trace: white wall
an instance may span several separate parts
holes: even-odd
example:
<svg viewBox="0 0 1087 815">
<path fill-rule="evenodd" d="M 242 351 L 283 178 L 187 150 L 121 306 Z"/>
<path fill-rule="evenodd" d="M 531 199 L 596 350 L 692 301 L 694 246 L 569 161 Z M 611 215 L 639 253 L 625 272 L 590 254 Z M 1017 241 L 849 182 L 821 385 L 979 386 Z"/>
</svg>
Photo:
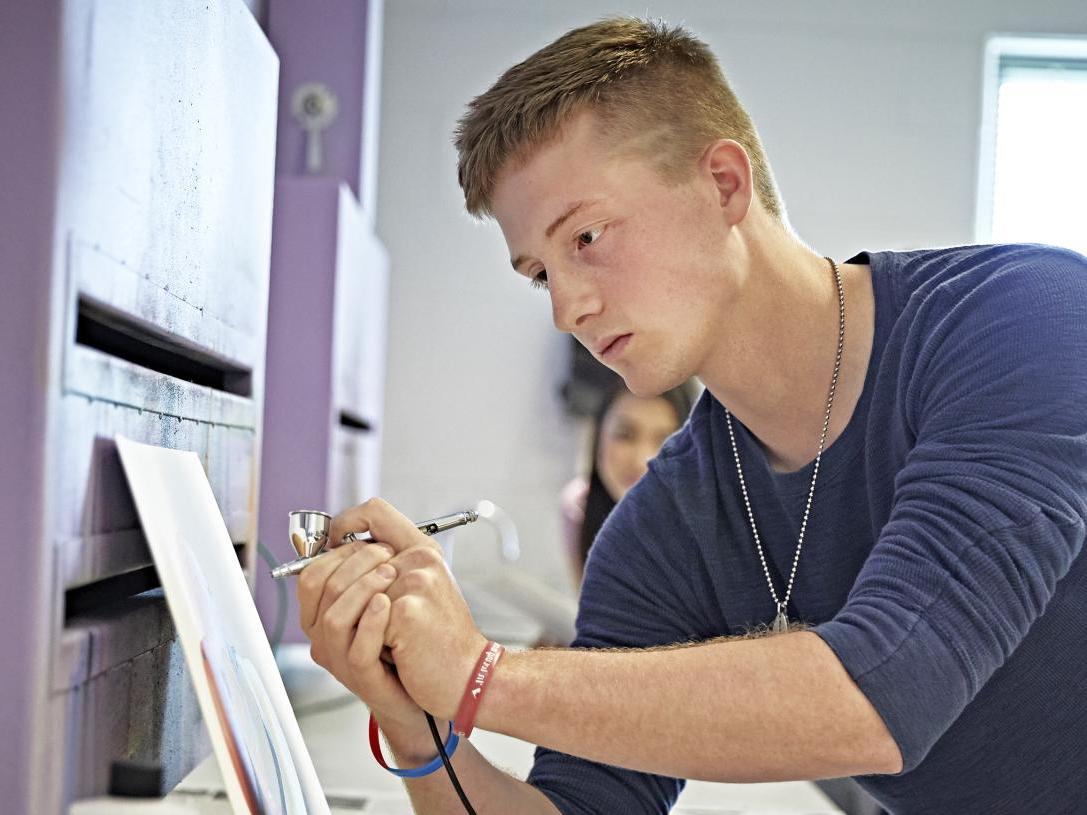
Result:
<svg viewBox="0 0 1087 815">
<path fill-rule="evenodd" d="M 441 512 L 488 496 L 511 511 L 521 529 L 524 565 L 559 587 L 567 580 L 558 541 L 557 492 L 575 467 L 578 428 L 563 417 L 555 393 L 564 371 L 566 338 L 552 329 L 546 297 L 512 273 L 498 227 L 476 224 L 463 213 L 450 134 L 468 99 L 485 90 L 502 71 L 567 30 L 611 13 L 648 14 L 686 25 L 711 45 L 760 130 L 795 228 L 816 249 L 840 258 L 862 250 L 972 242 L 983 45 L 988 32 L 1087 33 L 1087 5 L 1081 0 L 927 0 L 907 3 L 792 0 L 769 2 L 512 2 L 393 0 L 386 5 L 379 180 L 378 230 L 392 257 L 382 493 L 414 517 Z M 496 550 L 482 536 L 462 532 L 456 558 L 493 557 Z"/>
</svg>

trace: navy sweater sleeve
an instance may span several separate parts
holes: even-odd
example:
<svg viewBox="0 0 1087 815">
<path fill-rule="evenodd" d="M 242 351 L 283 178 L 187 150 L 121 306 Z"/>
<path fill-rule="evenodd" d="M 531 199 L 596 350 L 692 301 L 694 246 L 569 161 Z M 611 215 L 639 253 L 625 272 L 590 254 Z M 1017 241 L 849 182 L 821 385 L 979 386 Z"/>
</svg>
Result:
<svg viewBox="0 0 1087 815">
<path fill-rule="evenodd" d="M 903 755 L 905 772 L 914 768 L 1026 635 L 1083 545 L 1087 489 L 1087 262 L 1075 253 L 1027 248 L 981 282 L 949 276 L 938 286 L 913 296 L 903 312 L 912 320 L 898 383 L 903 422 L 914 439 L 895 481 L 891 514 L 840 613 L 816 628 L 884 719 Z"/>
<path fill-rule="evenodd" d="M 689 530 L 677 523 L 672 494 L 661 482 L 654 469 L 633 488 L 610 515 L 595 540 L 587 562 L 577 624 L 577 637 L 572 647 L 603 648 L 645 647 L 689 641 L 693 611 L 687 607 L 691 593 L 682 589 L 686 581 L 676 553 L 691 546 Z M 683 780 L 627 770 L 538 747 L 528 782 L 543 791 L 564 815 L 602 815 L 607 812 L 628 815 L 654 815 L 668 812 L 684 786 Z M 600 684 L 607 684 L 607 676 L 599 677 Z"/>
</svg>

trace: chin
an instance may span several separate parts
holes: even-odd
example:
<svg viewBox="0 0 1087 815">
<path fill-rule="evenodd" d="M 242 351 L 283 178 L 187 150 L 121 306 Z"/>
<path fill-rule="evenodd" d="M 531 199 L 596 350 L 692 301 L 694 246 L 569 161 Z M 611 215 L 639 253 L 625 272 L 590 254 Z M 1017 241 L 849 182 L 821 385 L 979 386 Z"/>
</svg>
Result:
<svg viewBox="0 0 1087 815">
<path fill-rule="evenodd" d="M 667 375 L 662 372 L 648 375 L 640 375 L 634 370 L 619 372 L 629 391 L 640 398 L 653 398 L 659 396 L 667 391 L 676 387 L 686 381 L 690 377 L 679 375 Z"/>
</svg>

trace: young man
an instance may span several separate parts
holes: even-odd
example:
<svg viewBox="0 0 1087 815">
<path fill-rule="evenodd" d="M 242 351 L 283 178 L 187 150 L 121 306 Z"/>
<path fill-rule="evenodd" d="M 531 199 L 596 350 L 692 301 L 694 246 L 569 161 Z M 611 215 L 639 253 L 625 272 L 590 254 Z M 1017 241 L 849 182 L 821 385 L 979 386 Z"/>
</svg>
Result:
<svg viewBox="0 0 1087 815">
<path fill-rule="evenodd" d="M 471 105 L 458 134 L 460 177 L 470 212 L 497 218 L 517 272 L 548 291 L 557 328 L 572 333 L 641 395 L 657 394 L 696 374 L 708 388 L 693 414 L 602 528 L 587 565 L 574 648 L 506 654 L 494 667 L 477 725 L 542 745 L 527 784 L 492 767 L 464 742 L 451 761 L 477 812 L 602 813 L 667 811 L 687 778 L 744 781 L 854 776 L 891 812 L 1069 812 L 1087 798 L 1081 751 L 1087 740 L 1087 560 L 1082 554 L 1087 498 L 1087 258 L 1038 245 L 862 253 L 843 263 L 820 257 L 790 232 L 758 136 L 705 46 L 682 30 L 623 18 L 570 32 L 511 70 Z M 389 505 L 373 500 L 336 518 L 332 536 L 367 527 L 386 545 L 347 546 L 303 572 L 298 591 L 315 658 L 370 705 L 402 767 L 430 762 L 436 754 L 422 709 L 451 720 L 484 645 L 435 545 Z M 418 812 L 448 813 L 460 807 L 448 778 L 439 773 L 407 783 Z M 742 636 L 759 627 L 791 630 L 760 637 Z M 396 672 L 380 659 L 389 647 Z"/>
</svg>

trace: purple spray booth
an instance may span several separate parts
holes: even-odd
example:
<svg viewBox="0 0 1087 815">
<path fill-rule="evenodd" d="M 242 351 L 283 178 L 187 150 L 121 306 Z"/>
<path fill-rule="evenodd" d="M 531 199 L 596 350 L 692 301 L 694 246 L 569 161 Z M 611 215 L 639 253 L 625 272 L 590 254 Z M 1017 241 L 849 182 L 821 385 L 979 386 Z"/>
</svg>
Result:
<svg viewBox="0 0 1087 815">
<path fill-rule="evenodd" d="M 69 801 L 105 793 L 114 761 L 139 760 L 162 767 L 162 789 L 171 787 L 209 752 L 203 722 L 113 443 L 114 433 L 161 446 L 194 450 L 202 459 L 243 569 L 254 572 L 274 167 L 278 59 L 251 13 L 242 3 L 184 4 L 157 2 L 27 0 L 0 7 L 0 99 L 19 121 L 0 128 L 4 173 L 0 215 L 0 268 L 6 305 L 0 323 L 0 453 L 3 463 L 0 508 L 8 522 L 10 559 L 1 576 L 0 606 L 8 622 L 1 633 L 0 722 L 8 745 L 0 770 L 4 813 L 66 813 Z"/>
</svg>

